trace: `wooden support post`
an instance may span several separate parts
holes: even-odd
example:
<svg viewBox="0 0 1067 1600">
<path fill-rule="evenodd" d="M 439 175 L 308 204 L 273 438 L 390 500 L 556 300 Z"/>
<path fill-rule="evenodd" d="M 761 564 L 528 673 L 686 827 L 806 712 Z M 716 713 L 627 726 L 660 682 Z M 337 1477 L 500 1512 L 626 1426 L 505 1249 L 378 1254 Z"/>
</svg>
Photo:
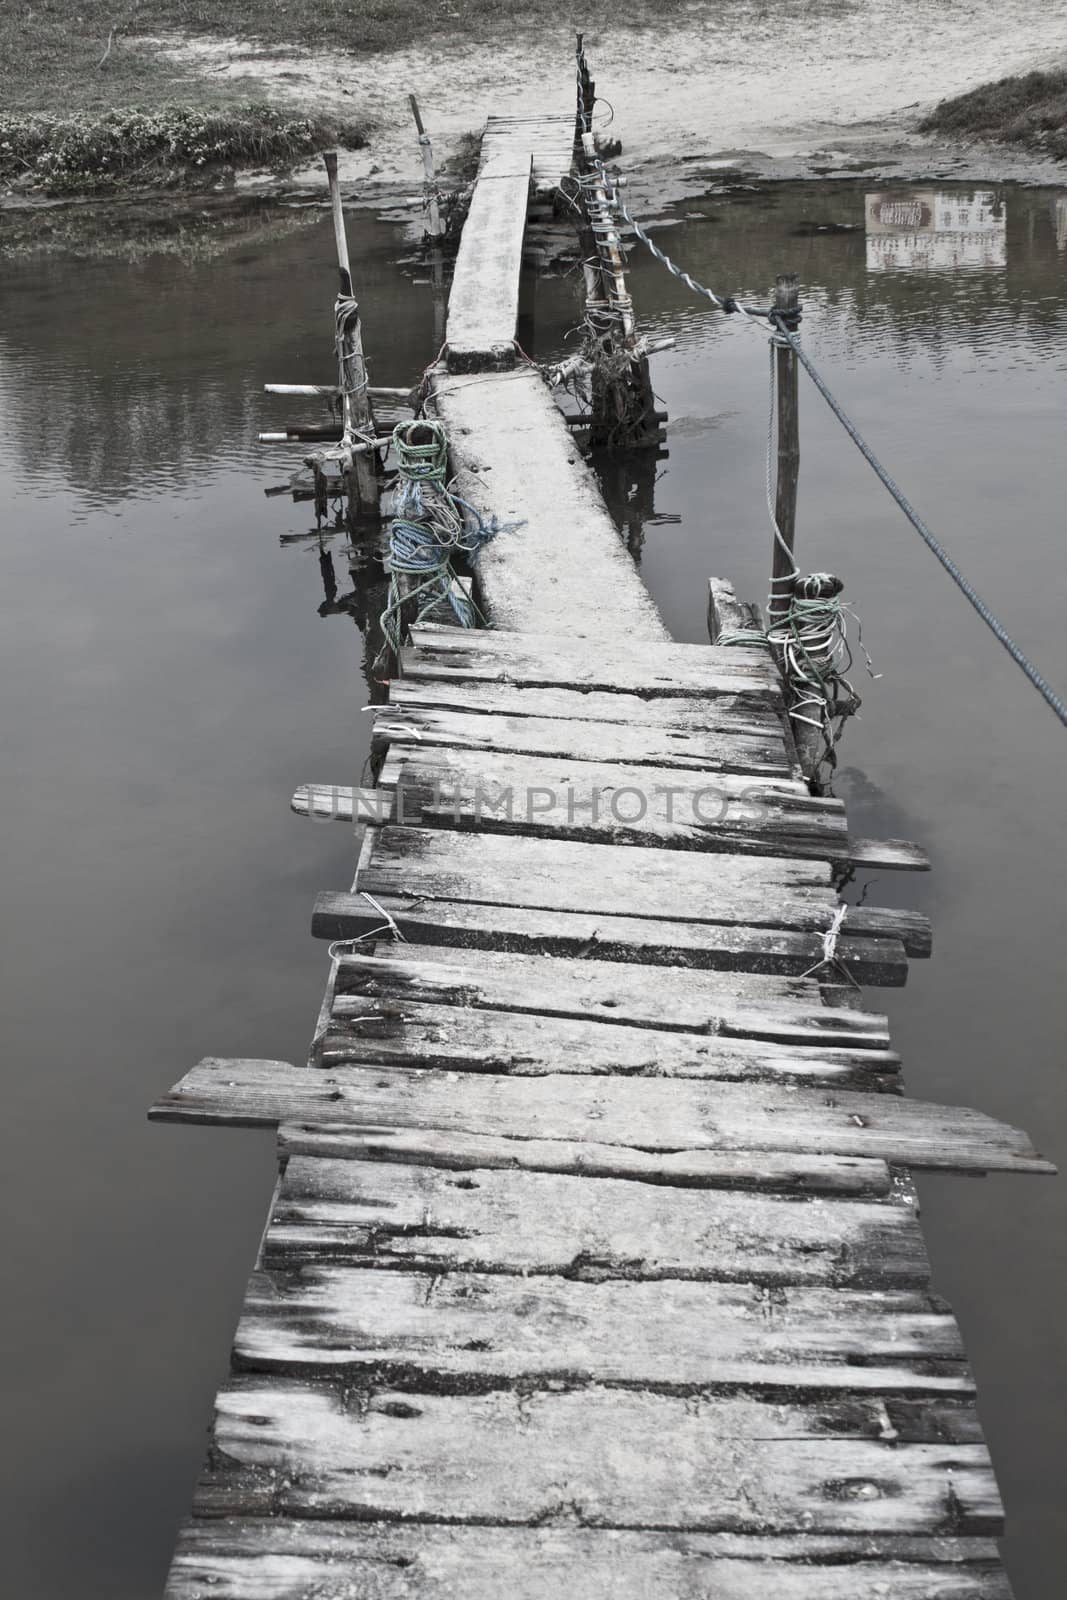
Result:
<svg viewBox="0 0 1067 1600">
<path fill-rule="evenodd" d="M 343 440 L 346 444 L 369 438 L 375 431 L 369 392 L 358 306 L 354 300 L 346 231 L 337 167 L 337 151 L 323 153 L 329 186 L 338 261 L 340 291 L 337 307 L 337 333 L 339 384 L 342 400 Z M 379 464 L 373 452 L 353 451 L 348 459 L 341 462 L 341 472 L 345 482 L 351 519 L 380 515 L 380 481 Z"/>
<path fill-rule="evenodd" d="M 791 587 L 790 580 L 795 569 L 793 556 L 799 471 L 798 363 L 794 352 L 784 340 L 779 340 L 775 353 L 778 435 L 775 516 L 780 538 L 776 537 L 773 544 L 769 611 L 771 627 L 788 609 Z M 780 274 L 776 280 L 774 307 L 794 319 L 799 307 L 799 285 L 796 273 Z"/>
<path fill-rule="evenodd" d="M 431 140 L 424 127 L 415 93 L 410 93 L 408 99 L 418 134 L 424 172 L 425 188 L 429 227 L 427 231 L 433 241 L 438 241 L 442 234 L 439 206 L 437 201 L 436 180 Z"/>
<path fill-rule="evenodd" d="M 339 270 L 340 294 L 347 296 L 353 295 L 353 289 L 343 208 L 338 177 L 338 154 L 336 150 L 323 152 L 328 181 Z"/>
</svg>

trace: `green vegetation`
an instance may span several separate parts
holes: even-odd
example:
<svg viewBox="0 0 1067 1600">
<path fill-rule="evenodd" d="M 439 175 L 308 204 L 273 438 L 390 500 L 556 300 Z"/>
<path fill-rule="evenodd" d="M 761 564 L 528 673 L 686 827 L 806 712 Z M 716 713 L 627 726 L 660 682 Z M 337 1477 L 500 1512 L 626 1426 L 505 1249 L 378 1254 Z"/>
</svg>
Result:
<svg viewBox="0 0 1067 1600">
<path fill-rule="evenodd" d="M 1067 159 L 1067 70 L 1046 72 L 1035 71 L 1024 75 L 1005 78 L 955 98 L 941 102 L 920 125 L 920 130 L 1013 143 L 1041 151 L 1060 159 Z"/>
<path fill-rule="evenodd" d="M 60 195 L 179 183 L 245 165 L 288 165 L 338 141 L 350 144 L 362 142 L 361 132 L 318 119 L 253 105 L 211 111 L 171 105 L 150 112 L 132 109 L 65 117 L 45 115 L 0 116 L 0 180 Z"/>
<path fill-rule="evenodd" d="M 214 12 L 240 31 L 243 16 L 280 10 L 275 6 L 191 7 L 113 0 L 3 0 L 0 17 L 0 186 L 58 194 L 115 192 L 131 187 L 213 183 L 234 168 L 251 165 L 286 166 L 334 143 L 356 146 L 366 143 L 366 122 L 261 105 L 263 85 L 236 80 L 222 82 L 194 69 L 173 66 L 135 41 L 167 20 L 178 24 L 184 11 Z"/>
</svg>

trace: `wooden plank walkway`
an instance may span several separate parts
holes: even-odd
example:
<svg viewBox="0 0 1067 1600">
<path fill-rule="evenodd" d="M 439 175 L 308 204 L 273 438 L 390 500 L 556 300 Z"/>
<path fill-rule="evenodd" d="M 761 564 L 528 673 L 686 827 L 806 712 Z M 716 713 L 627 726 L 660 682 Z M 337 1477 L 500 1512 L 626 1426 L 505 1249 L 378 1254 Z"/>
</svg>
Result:
<svg viewBox="0 0 1067 1600">
<path fill-rule="evenodd" d="M 792 815 L 754 810 L 749 839 L 705 835 L 664 846 L 624 828 L 593 843 L 562 838 L 541 813 L 512 833 L 486 825 L 466 803 L 505 743 L 536 747 L 547 719 L 576 785 L 612 784 L 604 742 L 584 748 L 584 729 L 628 729 L 618 773 L 652 785 L 660 767 L 633 762 L 634 739 L 669 739 L 674 711 L 687 762 L 696 733 L 711 742 L 706 781 L 746 774 L 760 792 L 792 793 L 788 750 L 767 655 L 655 643 L 593 654 L 544 636 L 420 629 L 379 723 L 388 759 L 416 750 L 425 767 L 395 772 L 394 821 L 367 827 L 352 896 L 369 918 L 362 941 L 338 951 L 309 1064 L 205 1060 L 153 1108 L 157 1119 L 279 1126 L 280 1183 L 235 1340 L 233 1375 L 218 1397 L 213 1448 L 169 1581 L 170 1600 L 356 1594 L 494 1600 L 505 1590 L 536 1600 L 573 1588 L 584 1596 L 785 1595 L 1008 1597 L 992 1544 L 1003 1522 L 957 1323 L 933 1291 L 908 1170 L 1049 1171 L 1024 1135 L 980 1113 L 905 1098 L 883 1015 L 824 1001 L 818 946 L 839 902 L 832 881 L 839 813 L 819 855 L 798 846 Z M 773 932 L 809 933 L 808 964 L 774 974 L 684 964 L 685 933 L 718 927 L 758 942 Z M 600 938 L 602 920 L 679 931 L 656 967 Z M 839 952 L 859 968 L 897 962 L 897 941 L 875 929 Z M 426 804 L 425 776 L 449 752 L 472 765 L 446 769 L 459 809 Z M 593 925 L 584 947 L 555 955 L 558 919 L 582 915 Z M 463 738 L 435 745 L 436 718 L 459 692 Z M 566 716 L 588 683 L 597 717 Z M 517 938 L 508 918 L 525 911 L 546 920 Z"/>
<path fill-rule="evenodd" d="M 538 372 L 511 362 L 526 197 L 569 166 L 571 119 L 491 120 L 454 288 L 449 337 L 457 372 L 436 368 L 431 405 L 446 423 L 461 495 L 515 527 L 482 552 L 477 584 L 497 631 L 418 628 L 376 723 L 379 791 L 302 785 L 293 809 L 365 821 L 352 890 L 319 896 L 312 929 L 337 947 L 307 1063 L 206 1058 L 154 1106 L 157 1121 L 276 1127 L 280 1178 L 216 1410 L 210 1454 L 169 1575 L 168 1600 L 551 1600 L 570 1592 L 586 1600 L 1011 1600 L 994 1542 L 1003 1518 L 958 1325 L 932 1287 L 910 1171 L 1051 1172 L 1024 1134 L 976 1111 L 907 1098 L 885 1017 L 863 1007 L 857 985 L 903 983 L 908 958 L 930 953 L 930 925 L 917 913 L 856 904 L 838 928 L 839 882 L 852 866 L 923 869 L 926 858 L 906 842 L 851 839 L 840 803 L 812 799 L 798 775 L 776 670 L 766 651 L 671 644 Z"/>
</svg>

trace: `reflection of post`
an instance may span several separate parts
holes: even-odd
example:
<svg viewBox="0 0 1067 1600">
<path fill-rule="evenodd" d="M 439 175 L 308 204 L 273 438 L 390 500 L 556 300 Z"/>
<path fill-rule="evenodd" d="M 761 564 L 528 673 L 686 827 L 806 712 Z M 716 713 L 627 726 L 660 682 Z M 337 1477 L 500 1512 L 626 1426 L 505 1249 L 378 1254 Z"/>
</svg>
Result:
<svg viewBox="0 0 1067 1600">
<path fill-rule="evenodd" d="M 337 151 L 328 151 L 324 156 L 329 185 L 339 271 L 340 291 L 336 306 L 338 365 L 342 407 L 343 443 L 347 445 L 373 437 L 374 430 L 358 305 L 354 298 L 345 223 L 337 169 Z M 341 456 L 341 469 L 346 481 L 349 509 L 353 515 L 378 515 L 380 489 L 376 457 L 372 451 Z"/>
<path fill-rule="evenodd" d="M 779 336 L 775 348 L 778 440 L 775 516 L 780 537 L 774 540 L 772 559 L 771 594 L 769 609 L 771 624 L 788 610 L 791 578 L 795 570 L 793 555 L 799 468 L 798 367 L 795 354 L 787 342 Z M 776 310 L 785 314 L 788 321 L 795 322 L 795 315 L 799 308 L 799 287 L 796 273 L 780 274 L 776 281 L 774 303 Z"/>
<path fill-rule="evenodd" d="M 408 98 L 418 133 L 424 171 L 426 200 L 430 237 L 436 241 L 441 237 L 441 227 L 431 140 L 425 130 L 416 96 L 412 92 Z"/>
</svg>

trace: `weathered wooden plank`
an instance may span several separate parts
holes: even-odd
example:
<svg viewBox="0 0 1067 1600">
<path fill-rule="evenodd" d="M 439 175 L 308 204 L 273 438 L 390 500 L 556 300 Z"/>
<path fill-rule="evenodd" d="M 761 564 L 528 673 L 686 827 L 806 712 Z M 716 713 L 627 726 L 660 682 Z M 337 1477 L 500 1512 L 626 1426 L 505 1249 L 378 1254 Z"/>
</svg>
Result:
<svg viewBox="0 0 1067 1600">
<path fill-rule="evenodd" d="M 532 1012 L 485 1011 L 413 1000 L 350 995 L 338 999 L 321 1048 L 321 1060 L 328 1065 L 364 1062 L 529 1076 L 592 1074 L 772 1082 L 847 1088 L 884 1088 L 900 1068 L 900 1056 L 886 1049 L 804 1045 L 629 1026 L 579 1018 L 538 1015 Z"/>
<path fill-rule="evenodd" d="M 930 861 L 925 851 L 918 845 L 910 841 L 895 839 L 882 840 L 868 839 L 852 839 L 849 846 L 849 855 L 854 867 L 865 870 L 870 869 L 914 871 L 930 871 Z"/>
<path fill-rule="evenodd" d="M 775 1600 L 973 1600 L 1011 1600 L 1011 1590 L 992 1543 L 979 1539 L 858 1536 L 753 1536 L 595 1530 L 549 1524 L 537 1529 L 462 1527 L 255 1517 L 194 1519 L 184 1527 L 167 1585 L 166 1600 L 381 1600 L 547 1600 L 571 1594 L 587 1600 Z"/>
<path fill-rule="evenodd" d="M 573 1142 L 431 1130 L 286 1123 L 279 1127 L 278 1140 L 281 1157 L 307 1155 L 336 1160 L 402 1162 L 460 1172 L 499 1170 L 564 1173 L 591 1179 L 612 1178 L 684 1188 L 752 1190 L 767 1193 L 886 1196 L 893 1185 L 887 1164 L 872 1158 L 772 1151 L 697 1151 L 666 1154 L 591 1142 Z"/>
<path fill-rule="evenodd" d="M 642 698 L 730 695 L 749 695 L 775 706 L 781 701 L 781 686 L 777 671 L 765 652 L 737 651 L 730 648 L 653 642 L 600 635 L 593 650 L 581 639 L 568 634 L 421 627 L 413 631 L 413 645 L 401 654 L 404 677 L 449 679 L 639 694 Z"/>
<path fill-rule="evenodd" d="M 567 840 L 388 826 L 376 831 L 359 875 L 359 888 L 376 896 L 529 908 L 535 910 L 654 919 L 659 922 L 703 923 L 826 933 L 840 903 L 830 883 L 830 864 L 810 859 L 618 846 Z M 915 913 L 865 906 L 849 906 L 843 935 L 901 937 L 906 949 L 928 950 L 929 921 Z"/>
<path fill-rule="evenodd" d="M 675 920 L 827 931 L 838 905 L 827 864 L 815 861 L 650 848 L 638 849 L 567 840 L 464 833 L 428 828 L 388 826 L 376 831 L 368 864 L 360 875 L 359 888 L 375 895 L 395 895 L 565 911 L 594 912 Z"/>
<path fill-rule="evenodd" d="M 381 787 L 402 793 L 405 817 L 429 825 L 605 843 L 813 858 L 822 861 L 848 860 L 849 845 L 842 801 L 815 797 L 794 777 L 767 777 L 564 758 L 430 747 L 420 744 L 391 746 L 380 775 Z"/>
<path fill-rule="evenodd" d="M 484 156 L 461 235 L 449 298 L 446 338 L 451 371 L 474 371 L 514 364 L 523 240 L 531 178 L 531 151 L 490 148 Z"/>
<path fill-rule="evenodd" d="M 381 789 L 328 784 L 306 783 L 298 786 L 291 799 L 291 808 L 294 813 L 320 820 L 331 820 L 378 825 L 394 820 L 396 806 L 395 794 Z"/>
<path fill-rule="evenodd" d="M 508 753 L 594 763 L 616 763 L 673 769 L 788 777 L 790 770 L 780 726 L 737 733 L 664 725 L 656 726 L 590 719 L 580 720 L 580 710 L 571 718 L 525 714 L 494 715 L 490 713 L 392 703 L 380 713 L 375 732 L 393 745 L 427 745 L 470 752 Z M 534 694 L 558 691 L 521 691 Z"/>
<path fill-rule="evenodd" d="M 694 1405 L 678 1397 L 593 1389 L 561 1394 L 503 1392 L 466 1396 L 378 1392 L 360 1406 L 346 1406 L 342 1391 L 332 1386 L 256 1378 L 232 1385 L 219 1395 L 213 1439 L 224 1461 L 201 1485 L 196 1508 L 211 1515 L 271 1514 L 541 1526 L 571 1509 L 586 1526 L 746 1533 L 885 1534 L 996 1534 L 1002 1531 L 1002 1510 L 984 1443 L 888 1443 L 875 1437 L 826 1437 L 838 1417 L 861 1417 L 869 1427 L 881 1411 L 883 1427 L 895 1434 L 885 1407 L 863 1400 L 816 1409 L 735 1398 L 707 1398 Z"/>
<path fill-rule="evenodd" d="M 292 1156 L 286 1167 L 264 1244 L 263 1263 L 274 1268 L 322 1260 L 433 1272 L 463 1270 L 561 1274 L 572 1277 L 668 1278 L 846 1286 L 917 1286 L 929 1280 L 929 1266 L 914 1205 L 818 1198 L 785 1199 L 737 1192 L 665 1191 L 648 1184 L 519 1171 L 485 1170 L 460 1177 L 436 1167 Z"/>
<path fill-rule="evenodd" d="M 702 734 L 747 740 L 780 741 L 783 737 L 781 714 L 773 706 L 747 694 L 717 694 L 707 697 L 665 694 L 651 697 L 633 691 L 584 689 L 478 680 L 399 678 L 390 683 L 389 704 L 379 715 L 391 721 L 391 713 L 452 712 L 465 717 L 490 715 L 508 718 L 582 723 L 597 722 L 646 732 L 651 739 L 663 739 L 667 729 L 695 738 Z"/>
<path fill-rule="evenodd" d="M 452 1272 L 430 1280 L 422 1273 L 325 1265 L 292 1273 L 254 1272 L 235 1337 L 234 1358 L 240 1370 L 372 1373 L 387 1382 L 403 1380 L 440 1389 L 490 1388 L 527 1380 L 659 1389 L 678 1394 L 704 1390 L 708 1385 L 911 1394 L 973 1393 L 957 1324 L 941 1304 L 920 1291 L 782 1288 L 676 1280 L 576 1282 L 557 1277 Z"/>
<path fill-rule="evenodd" d="M 447 426 L 456 492 L 486 518 L 497 517 L 504 530 L 480 550 L 475 569 L 479 604 L 496 627 L 531 627 L 573 636 L 594 634 L 599 644 L 614 631 L 628 640 L 666 641 L 669 636 L 605 505 L 594 475 L 579 451 L 540 371 L 525 365 L 513 372 L 465 377 L 432 369 L 427 407 Z M 596 606 L 588 604 L 588 573 L 596 570 Z"/>
<path fill-rule="evenodd" d="M 697 1150 L 771 1150 L 868 1156 L 919 1169 L 1054 1172 L 1054 1166 L 1037 1155 L 1025 1134 L 969 1108 L 948 1108 L 886 1095 L 677 1079 L 567 1078 L 563 1095 L 560 1077 L 520 1078 L 385 1067 L 296 1068 L 286 1063 L 204 1058 L 149 1113 L 156 1120 L 275 1125 L 282 1121 L 330 1122 L 572 1142 L 584 1140 L 668 1153 Z"/>
<path fill-rule="evenodd" d="M 823 960 L 822 938 L 814 932 L 517 907 L 376 893 L 377 909 L 360 894 L 327 890 L 317 896 L 311 922 L 312 935 L 331 940 L 362 937 L 381 929 L 383 911 L 395 920 L 408 941 L 458 948 L 538 953 L 582 962 L 593 955 L 613 963 L 679 965 L 738 976 L 812 973 Z M 846 933 L 838 939 L 837 957 L 858 984 L 903 985 L 907 975 L 906 953 L 900 939 L 859 937 Z"/>
<path fill-rule="evenodd" d="M 845 1045 L 883 1050 L 889 1046 L 888 1020 L 884 1015 L 823 1005 L 815 979 L 713 974 L 687 967 L 646 967 L 587 958 L 580 962 L 520 953 L 485 951 L 477 955 L 408 943 L 402 946 L 389 943 L 365 954 L 356 950 L 340 955 L 336 980 L 336 995 L 362 995 L 601 1020 L 607 1024 L 625 1024 L 803 1044 Z"/>
</svg>

